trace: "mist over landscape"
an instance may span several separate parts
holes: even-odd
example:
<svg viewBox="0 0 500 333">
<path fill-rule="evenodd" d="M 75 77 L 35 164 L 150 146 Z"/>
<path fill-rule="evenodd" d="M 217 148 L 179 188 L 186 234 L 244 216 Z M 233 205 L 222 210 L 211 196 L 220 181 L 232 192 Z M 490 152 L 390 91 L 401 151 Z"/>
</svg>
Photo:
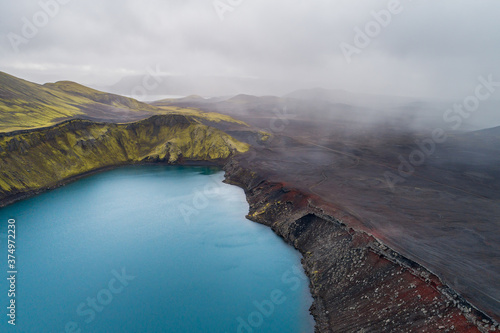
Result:
<svg viewBox="0 0 500 333">
<path fill-rule="evenodd" d="M 3 8 L 0 28 L 4 35 L 0 42 L 2 71 L 39 83 L 71 80 L 105 91 L 149 101 L 157 100 L 164 96 L 186 96 L 194 94 L 206 97 L 233 96 L 238 94 L 283 96 L 296 90 L 318 88 L 347 91 L 338 99 L 328 96 L 328 101 L 356 106 L 360 104 L 386 114 L 398 108 L 414 117 L 420 113 L 426 118 L 431 114 L 439 121 L 445 111 L 474 92 L 479 76 L 498 78 L 500 74 L 496 61 L 499 53 L 500 32 L 495 28 L 496 12 L 500 6 L 496 0 L 484 1 L 479 5 L 470 1 L 335 1 L 272 1 L 236 1 L 231 5 L 218 1 L 172 1 L 138 2 L 130 1 L 45 1 L 43 6 L 36 1 L 9 4 Z M 465 120 L 473 128 L 500 125 L 498 111 L 500 96 L 496 90 L 473 116 Z M 398 97 L 391 107 L 366 98 L 366 94 Z"/>
<path fill-rule="evenodd" d="M 235 5 L 218 12 L 213 1 L 149 1 L 142 3 L 131 1 L 61 1 L 53 11 L 44 10 L 37 1 L 16 2 L 3 6 L 0 28 L 4 36 L 0 44 L 2 69 L 11 74 L 39 83 L 69 80 L 92 86 L 109 87 L 135 76 L 145 76 L 149 72 L 177 77 L 229 78 L 250 85 L 251 79 L 265 86 L 237 92 L 279 95 L 298 89 L 319 87 L 365 93 L 426 98 L 462 98 L 470 94 L 480 75 L 500 76 L 497 61 L 500 33 L 495 27 L 496 17 L 500 4 L 493 0 L 482 1 L 480 5 L 471 1 L 396 1 L 395 12 L 363 48 L 355 46 L 356 28 L 365 31 L 375 19 L 373 13 L 387 12 L 390 1 L 272 1 L 234 1 Z M 342 50 L 342 42 L 361 50 L 352 55 L 349 64 Z M 18 35 L 25 40 L 12 43 L 9 33 Z M 50 11 L 47 20 L 35 15 L 41 11 Z M 23 29 L 27 21 L 34 25 L 34 31 Z M 184 92 L 190 94 L 205 94 L 204 90 Z M 33 17 L 39 20 L 40 27 L 35 26 Z"/>
<path fill-rule="evenodd" d="M 209 331 L 256 332 L 263 328 L 271 332 L 311 330 L 318 332 L 402 331 L 493 332 L 500 330 L 500 123 L 500 28 L 498 17 L 500 2 L 493 0 L 403 0 L 311 1 L 177 0 L 121 1 L 33 0 L 3 3 L 0 18 L 0 205 L 4 212 L 31 211 L 29 207 L 44 203 L 42 194 L 96 172 L 133 165 L 123 173 L 131 184 L 124 196 L 128 203 L 113 203 L 118 194 L 106 195 L 118 216 L 131 209 L 127 221 L 135 224 L 143 209 L 134 204 L 134 186 L 147 194 L 156 177 L 172 177 L 168 170 L 146 171 L 147 165 L 170 166 L 190 184 L 193 175 L 224 171 L 223 182 L 243 188 L 246 200 L 237 202 L 245 211 L 231 213 L 263 225 L 282 238 L 293 255 L 285 260 L 297 272 L 305 291 L 302 296 L 287 294 L 291 278 L 280 279 L 273 261 L 263 264 L 267 271 L 258 272 L 262 290 L 259 296 L 242 287 L 235 295 L 225 287 L 247 279 L 233 274 L 240 269 L 240 259 L 216 266 L 215 274 L 203 262 L 179 261 L 190 269 L 203 266 L 214 280 L 179 279 L 176 296 L 180 301 L 184 289 L 212 288 L 215 296 L 230 294 L 235 305 L 216 312 L 215 299 L 191 300 L 167 310 L 174 314 L 171 324 L 162 323 L 163 299 L 155 299 L 147 313 L 158 323 L 133 328 L 146 332 L 207 330 L 184 319 L 193 303 L 199 316 L 212 317 Z M 208 225 L 207 239 L 219 211 L 211 196 L 194 189 L 180 197 L 165 185 L 165 192 L 173 198 L 151 198 L 151 221 L 158 222 L 159 234 L 144 228 L 144 242 L 155 242 L 166 234 L 169 219 L 185 220 L 188 230 L 179 222 L 175 229 L 187 241 L 197 239 L 202 254 L 204 244 L 217 248 L 213 256 L 249 255 L 248 260 L 268 260 L 262 243 L 246 254 L 240 237 L 217 231 L 212 242 L 200 239 L 200 231 L 190 223 L 191 216 Z M 120 303 L 120 322 L 96 321 L 95 332 L 117 330 L 127 317 L 128 303 Z M 128 228 L 107 247 L 110 262 L 113 258 L 113 247 L 126 246 Z M 143 295 L 169 297 L 160 280 Z M 276 290 L 295 301 L 280 309 Z M 171 262 L 162 254 L 159 261 L 150 262 L 151 268 Z M 85 258 L 86 244 L 82 243 L 74 258 Z M 147 184 L 134 180 L 144 172 L 149 177 Z M 2 228 L 14 218 L 0 214 Z M 97 217 L 104 204 L 88 208 Z M 81 185 L 76 195 L 84 197 L 89 189 Z M 118 188 L 121 173 L 117 172 L 111 178 Z M 220 202 L 231 202 L 228 195 L 219 193 Z M 151 258 L 157 258 L 154 247 L 148 246 Z M 102 267 L 84 272 L 100 275 Z M 47 324 L 42 332 L 61 328 Z M 67 205 L 54 200 L 54 208 Z M 171 186 L 183 188 L 182 181 Z"/>
</svg>

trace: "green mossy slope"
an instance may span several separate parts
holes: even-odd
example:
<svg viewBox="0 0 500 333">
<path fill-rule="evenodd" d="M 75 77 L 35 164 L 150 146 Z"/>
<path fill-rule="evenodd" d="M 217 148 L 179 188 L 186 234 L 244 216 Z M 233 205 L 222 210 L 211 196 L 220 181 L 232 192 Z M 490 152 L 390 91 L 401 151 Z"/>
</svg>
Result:
<svg viewBox="0 0 500 333">
<path fill-rule="evenodd" d="M 138 101 L 134 99 L 114 94 L 107 93 L 96 90 L 71 81 L 60 81 L 55 83 L 47 83 L 43 85 L 43 87 L 66 93 L 73 96 L 73 98 L 78 97 L 91 101 L 120 108 L 124 108 L 136 111 L 158 112 L 157 108 L 145 103 Z"/>
<path fill-rule="evenodd" d="M 75 99 L 69 99 L 69 96 L 63 92 L 58 92 L 34 83 L 29 82 L 9 75 L 5 73 L 0 72 L 0 131 L 8 131 L 45 126 L 56 123 L 58 119 L 65 119 L 84 114 L 76 105 L 80 102 Z"/>
<path fill-rule="evenodd" d="M 170 163 L 179 163 L 187 161 L 218 161 L 228 158 L 231 154 L 247 151 L 249 147 L 221 131 L 202 124 L 194 118 L 178 115 L 162 115 L 127 124 L 98 123 L 85 120 L 71 120 L 48 128 L 0 134 L 0 205 L 11 199 L 58 185 L 62 181 L 99 169 L 113 166 L 146 162 L 162 161 Z"/>
<path fill-rule="evenodd" d="M 211 112 L 204 112 L 193 108 L 171 107 L 158 107 L 126 97 L 107 93 L 86 87 L 75 82 L 63 81 L 41 85 L 20 79 L 0 71 L 0 133 L 32 129 L 54 125 L 70 119 L 85 119 L 108 122 L 125 123 L 148 118 L 156 114 L 175 114 L 196 117 L 211 122 L 227 122 L 247 127 L 248 125 L 229 116 Z"/>
<path fill-rule="evenodd" d="M 72 82 L 66 81 L 41 85 L 20 79 L 0 71 L 0 132 L 8 132 L 17 130 L 30 129 L 53 125 L 69 119 L 92 116 L 97 119 L 104 112 L 108 117 L 116 115 L 118 121 L 120 113 L 128 112 L 133 116 L 143 115 L 142 119 L 160 113 L 158 109 L 149 105 L 130 98 L 98 91 Z"/>
</svg>

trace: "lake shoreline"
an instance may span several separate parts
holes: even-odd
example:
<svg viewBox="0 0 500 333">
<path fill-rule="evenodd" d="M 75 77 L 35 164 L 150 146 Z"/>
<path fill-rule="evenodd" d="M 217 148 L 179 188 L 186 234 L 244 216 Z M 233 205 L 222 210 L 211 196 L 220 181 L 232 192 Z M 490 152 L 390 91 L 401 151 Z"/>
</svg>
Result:
<svg viewBox="0 0 500 333">
<path fill-rule="evenodd" d="M 250 207 L 247 219 L 266 225 L 303 255 L 302 264 L 311 282 L 310 288 L 314 301 L 310 310 L 316 322 L 316 332 L 361 332 L 366 329 L 377 331 L 412 331 L 425 330 L 463 332 L 493 332 L 499 330 L 499 324 L 484 312 L 477 308 L 448 286 L 435 274 L 420 264 L 400 254 L 360 228 L 360 224 L 354 217 L 331 204 L 314 195 L 295 189 L 292 184 L 275 183 L 265 175 L 258 175 L 237 157 L 225 164 L 226 182 L 244 188 Z M 360 290 L 360 284 L 366 288 Z M 418 308 L 422 313 L 415 313 Z"/>
<path fill-rule="evenodd" d="M 312 303 L 307 278 L 300 265 L 300 254 L 274 234 L 269 228 L 245 219 L 249 204 L 241 188 L 223 183 L 223 170 L 210 166 L 169 166 L 162 164 L 133 165 L 97 174 L 2 209 L 3 226 L 7 229 L 7 219 L 16 218 L 19 228 L 19 258 L 23 259 L 21 279 L 24 285 L 16 300 L 32 311 L 32 316 L 15 323 L 24 332 L 62 331 L 69 321 L 83 331 L 106 332 L 118 330 L 152 332 L 160 329 L 187 332 L 209 331 L 236 332 L 241 317 L 250 325 L 269 332 L 313 332 L 314 322 L 308 310 Z M 102 316 L 88 301 L 92 295 L 99 306 L 105 307 L 115 300 Z M 194 208 L 200 212 L 186 217 L 183 207 Z M 198 193 L 204 193 L 206 206 L 197 205 Z M 142 312 L 140 321 L 133 320 L 132 315 L 145 308 L 151 310 Z M 198 321 L 191 321 L 187 318 L 205 318 Z M 7 321 L 0 323 L 5 332 Z M 126 283 L 120 287 L 120 283 L 126 276 Z M 0 285 L 7 288 L 7 280 Z M 127 328 L 120 325 L 128 321 Z M 53 280 L 53 272 L 59 272 Z"/>
<path fill-rule="evenodd" d="M 424 267 L 389 248 L 371 235 L 355 228 L 356 220 L 320 199 L 269 179 L 241 166 L 235 158 L 213 161 L 186 160 L 173 164 L 155 161 L 123 163 L 96 169 L 59 181 L 52 186 L 3 198 L 0 202 L 0 208 L 95 174 L 131 165 L 215 166 L 225 171 L 225 182 L 240 187 L 244 190 L 250 209 L 247 219 L 266 225 L 303 255 L 302 265 L 310 281 L 310 291 L 314 301 L 310 309 L 315 321 L 315 332 L 356 331 L 367 328 L 381 330 L 435 328 L 439 330 L 448 328 L 456 332 L 492 332 L 499 329 L 498 323 L 468 302 L 451 288 L 447 286 L 434 274 Z M 360 292 L 348 291 L 360 282 L 355 280 L 345 289 L 340 289 L 332 282 L 341 280 L 344 275 L 356 275 L 360 268 L 345 263 L 350 260 L 356 262 L 364 262 L 363 266 L 371 268 L 360 274 L 377 288 L 368 288 L 373 294 L 373 303 L 365 302 L 367 291 Z M 405 295 L 404 306 L 398 306 L 397 298 L 381 305 L 377 297 L 386 298 L 373 290 L 389 287 L 391 292 L 397 289 L 412 289 L 423 295 L 431 295 L 438 300 L 427 300 L 416 295 Z M 372 276 L 375 266 L 383 272 L 399 272 L 400 280 Z M 380 313 L 390 307 L 393 312 L 382 321 Z M 321 238 L 329 233 L 340 235 L 338 240 Z M 352 310 L 366 308 L 368 303 L 374 307 L 367 313 Z M 423 314 L 413 319 L 415 308 L 422 308 Z M 340 264 L 332 268 L 332 260 L 338 260 Z M 322 234 L 315 233 L 314 229 L 322 230 Z"/>
<path fill-rule="evenodd" d="M 113 170 L 118 168 L 136 165 L 155 165 L 162 164 L 176 166 L 174 165 L 183 166 L 210 166 L 222 168 L 223 164 L 215 161 L 186 161 L 180 164 L 171 164 L 148 161 L 139 162 L 123 163 L 115 165 L 101 167 L 96 169 L 92 170 L 58 181 L 53 185 L 38 189 L 14 194 L 10 196 L 0 199 L 0 208 L 5 207 L 19 201 L 31 198 L 32 197 L 69 184 L 81 179 L 100 173 Z"/>
</svg>

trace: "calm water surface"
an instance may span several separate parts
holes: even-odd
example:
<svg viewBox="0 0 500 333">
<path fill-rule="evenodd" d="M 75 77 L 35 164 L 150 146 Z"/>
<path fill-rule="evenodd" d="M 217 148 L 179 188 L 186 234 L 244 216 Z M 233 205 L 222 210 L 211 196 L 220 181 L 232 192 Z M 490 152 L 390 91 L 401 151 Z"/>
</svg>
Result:
<svg viewBox="0 0 500 333">
<path fill-rule="evenodd" d="M 268 228 L 244 219 L 249 207 L 240 188 L 221 183 L 224 173 L 210 168 L 198 167 L 134 166 L 107 172 L 83 179 L 64 187 L 0 209 L 0 268 L 4 277 L 0 282 L 1 332 L 255 332 L 300 333 L 313 331 L 313 323 L 308 311 L 312 301 L 308 289 L 308 282 L 300 266 L 300 256 Z M 8 325 L 8 311 L 7 219 L 16 219 L 16 326 Z"/>
</svg>

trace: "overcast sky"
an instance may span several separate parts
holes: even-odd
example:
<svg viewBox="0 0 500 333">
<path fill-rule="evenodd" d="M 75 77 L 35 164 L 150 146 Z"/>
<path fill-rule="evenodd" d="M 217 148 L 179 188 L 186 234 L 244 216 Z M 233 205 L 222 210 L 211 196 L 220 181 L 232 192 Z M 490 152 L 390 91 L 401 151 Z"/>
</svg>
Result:
<svg viewBox="0 0 500 333">
<path fill-rule="evenodd" d="M 500 82 L 500 0 L 402 0 L 395 6 L 398 1 L 358 0 L 178 0 L 40 0 L 44 3 L 59 4 L 52 16 L 45 14 L 39 0 L 1 0 L 0 16 L 0 70 L 39 83 L 66 79 L 92 85 L 111 85 L 126 75 L 145 74 L 148 67 L 160 69 L 165 74 L 234 76 L 293 81 L 306 88 L 319 86 L 361 92 L 411 96 L 462 97 L 471 94 L 477 84 L 477 77 L 491 74 Z M 371 29 L 368 46 L 354 42 L 356 27 Z M 386 11 L 389 6 L 394 12 L 389 19 L 383 15 L 384 24 L 376 23 L 372 12 Z M 340 46 L 348 44 L 357 49 L 348 62 Z M 33 23 L 38 31 L 28 29 Z M 218 2 L 219 12 L 213 6 Z"/>
</svg>

